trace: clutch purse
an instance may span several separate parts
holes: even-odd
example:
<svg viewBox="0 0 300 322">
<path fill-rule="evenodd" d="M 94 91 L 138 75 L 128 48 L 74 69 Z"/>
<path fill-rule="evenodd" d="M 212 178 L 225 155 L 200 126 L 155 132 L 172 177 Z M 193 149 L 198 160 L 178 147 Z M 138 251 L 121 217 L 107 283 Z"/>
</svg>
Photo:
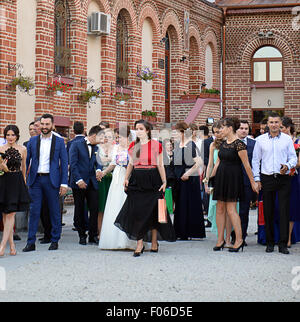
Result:
<svg viewBox="0 0 300 322">
<path fill-rule="evenodd" d="M 215 182 L 215 177 L 210 177 L 208 181 L 208 187 L 210 188 L 214 188 Z"/>
<path fill-rule="evenodd" d="M 163 223 L 167 223 L 167 208 L 166 201 L 163 197 L 163 199 L 158 199 L 158 222 L 162 224 Z"/>
</svg>

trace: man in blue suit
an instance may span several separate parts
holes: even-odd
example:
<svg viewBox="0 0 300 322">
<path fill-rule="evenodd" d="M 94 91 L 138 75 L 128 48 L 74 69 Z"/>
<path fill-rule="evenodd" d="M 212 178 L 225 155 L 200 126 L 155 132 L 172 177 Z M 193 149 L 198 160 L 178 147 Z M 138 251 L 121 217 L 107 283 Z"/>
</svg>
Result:
<svg viewBox="0 0 300 322">
<path fill-rule="evenodd" d="M 35 136 L 30 139 L 27 146 L 27 157 L 26 162 L 27 170 L 30 167 L 29 175 L 27 183 L 29 187 L 29 191 L 32 201 L 30 206 L 30 210 L 28 234 L 27 244 L 23 251 L 27 252 L 35 250 L 36 233 L 38 228 L 43 198 L 46 198 L 49 209 L 50 218 L 52 227 L 51 232 L 51 244 L 48 250 L 57 250 L 58 244 L 61 234 L 61 214 L 60 210 L 59 197 L 64 195 L 67 191 L 68 185 L 68 160 L 67 153 L 64 142 L 64 139 L 57 136 L 52 133 L 53 125 L 53 116 L 50 114 L 44 114 L 41 119 L 41 135 Z"/>
<path fill-rule="evenodd" d="M 244 200 L 240 201 L 239 208 L 239 213 L 241 221 L 242 231 L 242 235 L 244 242 L 246 238 L 248 226 L 250 205 L 253 195 L 253 193 L 249 179 L 243 166 L 244 189 Z M 237 131 L 237 135 L 239 139 L 243 141 L 247 146 L 247 152 L 250 165 L 252 168 L 252 160 L 253 152 L 256 141 L 248 137 L 250 128 L 248 120 L 240 120 L 240 127 Z"/>
<path fill-rule="evenodd" d="M 97 161 L 96 155 L 98 151 L 98 147 L 97 146 L 101 129 L 99 126 L 95 126 L 90 129 L 88 136 L 83 140 L 79 140 L 72 143 L 69 153 L 70 169 L 70 185 L 72 189 L 75 207 L 74 214 L 75 228 L 76 226 L 79 236 L 79 243 L 82 245 L 86 245 L 86 233 L 84 216 L 85 208 L 85 200 L 88 206 L 90 215 L 89 220 L 89 243 L 93 243 L 98 244 L 99 241 L 97 237 L 98 233 L 97 228 L 98 224 L 98 183 L 101 179 L 101 166 Z"/>
<path fill-rule="evenodd" d="M 79 121 L 75 121 L 73 125 L 73 129 L 75 136 L 74 138 L 67 143 L 67 152 L 69 157 L 70 146 L 71 148 L 72 143 L 77 142 L 75 141 L 80 141 L 84 140 L 85 137 L 84 132 L 84 125 L 83 123 Z"/>
</svg>

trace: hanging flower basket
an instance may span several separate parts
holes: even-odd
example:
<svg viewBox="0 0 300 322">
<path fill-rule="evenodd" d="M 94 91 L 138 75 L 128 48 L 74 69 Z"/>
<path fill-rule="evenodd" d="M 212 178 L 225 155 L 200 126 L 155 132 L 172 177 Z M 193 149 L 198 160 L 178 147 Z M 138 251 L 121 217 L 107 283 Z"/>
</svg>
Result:
<svg viewBox="0 0 300 322">
<path fill-rule="evenodd" d="M 129 94 L 121 93 L 117 93 L 114 95 L 114 99 L 118 101 L 119 101 L 120 106 L 121 105 L 124 105 L 126 101 L 127 101 L 132 98 L 131 97 Z"/>
<path fill-rule="evenodd" d="M 31 77 L 19 76 L 17 77 L 15 77 L 9 85 L 10 88 L 15 90 L 16 88 L 17 87 L 18 87 L 20 91 L 25 93 L 29 94 L 30 90 L 34 89 L 35 85 L 33 80 Z"/>
<path fill-rule="evenodd" d="M 97 98 L 99 98 L 103 92 L 102 88 L 96 89 L 91 88 L 91 89 L 81 92 L 78 96 L 78 100 L 83 103 L 92 103 L 96 102 Z"/>
<path fill-rule="evenodd" d="M 48 82 L 47 86 L 47 90 L 50 92 L 54 93 L 55 92 L 57 96 L 63 96 L 63 92 L 64 93 L 70 90 L 70 86 L 66 84 L 56 81 L 52 82 Z"/>
<path fill-rule="evenodd" d="M 158 75 L 154 72 L 149 69 L 149 67 L 145 66 L 143 66 L 142 69 L 137 71 L 137 77 L 141 79 L 142 80 L 146 81 L 148 83 L 154 79 L 158 77 Z"/>
</svg>

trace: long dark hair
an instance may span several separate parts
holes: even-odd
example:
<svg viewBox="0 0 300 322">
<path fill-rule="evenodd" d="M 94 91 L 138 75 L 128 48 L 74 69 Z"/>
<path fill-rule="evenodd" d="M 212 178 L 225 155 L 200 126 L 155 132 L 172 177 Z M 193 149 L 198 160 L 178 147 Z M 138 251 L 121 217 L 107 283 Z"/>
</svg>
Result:
<svg viewBox="0 0 300 322">
<path fill-rule="evenodd" d="M 141 119 L 137 121 L 136 121 L 134 125 L 134 127 L 135 129 L 137 124 L 143 124 L 146 130 L 148 135 L 148 139 L 151 140 L 151 131 L 153 128 L 152 124 L 145 120 Z M 135 159 L 139 159 L 140 155 L 140 152 L 141 146 L 140 140 L 137 136 L 136 138 L 133 153 L 133 158 Z"/>
<path fill-rule="evenodd" d="M 14 125 L 10 124 L 12 125 L 7 125 L 4 130 L 4 138 L 6 139 L 7 134 L 9 130 L 13 131 L 16 136 L 16 141 L 18 141 L 20 137 L 19 130 L 19 128 L 15 125 Z"/>
</svg>

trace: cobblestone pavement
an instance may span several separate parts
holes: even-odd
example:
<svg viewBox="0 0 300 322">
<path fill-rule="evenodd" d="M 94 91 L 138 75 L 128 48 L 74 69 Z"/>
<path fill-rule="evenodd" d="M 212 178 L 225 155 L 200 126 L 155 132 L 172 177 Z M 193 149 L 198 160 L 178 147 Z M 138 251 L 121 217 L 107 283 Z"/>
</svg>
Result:
<svg viewBox="0 0 300 322">
<path fill-rule="evenodd" d="M 300 265 L 300 244 L 293 245 L 290 255 L 279 254 L 276 246 L 274 253 L 269 254 L 265 253 L 265 247 L 257 244 L 255 235 L 257 218 L 256 211 L 251 211 L 249 228 L 248 245 L 241 254 L 230 253 L 226 250 L 219 252 L 211 251 L 216 241 L 216 236 L 207 229 L 207 236 L 206 240 L 178 241 L 174 243 L 160 242 L 159 253 L 151 253 L 147 251 L 139 258 L 134 258 L 131 251 L 103 251 L 92 245 L 83 246 L 78 244 L 77 232 L 72 231 L 73 207 L 67 207 L 67 213 L 64 218 L 63 234 L 57 251 L 48 251 L 49 245 L 36 244 L 38 250 L 28 253 L 22 253 L 22 249 L 26 243 L 26 233 L 21 233 L 21 241 L 16 242 L 18 254 L 14 257 L 7 255 L 0 259 L 0 289 L 3 284 L 4 270 L 6 277 L 6 290 L 0 290 L 0 302 L 7 301 L 119 301 L 139 302 L 182 301 L 186 302 L 219 301 L 300 301 Z"/>
</svg>

